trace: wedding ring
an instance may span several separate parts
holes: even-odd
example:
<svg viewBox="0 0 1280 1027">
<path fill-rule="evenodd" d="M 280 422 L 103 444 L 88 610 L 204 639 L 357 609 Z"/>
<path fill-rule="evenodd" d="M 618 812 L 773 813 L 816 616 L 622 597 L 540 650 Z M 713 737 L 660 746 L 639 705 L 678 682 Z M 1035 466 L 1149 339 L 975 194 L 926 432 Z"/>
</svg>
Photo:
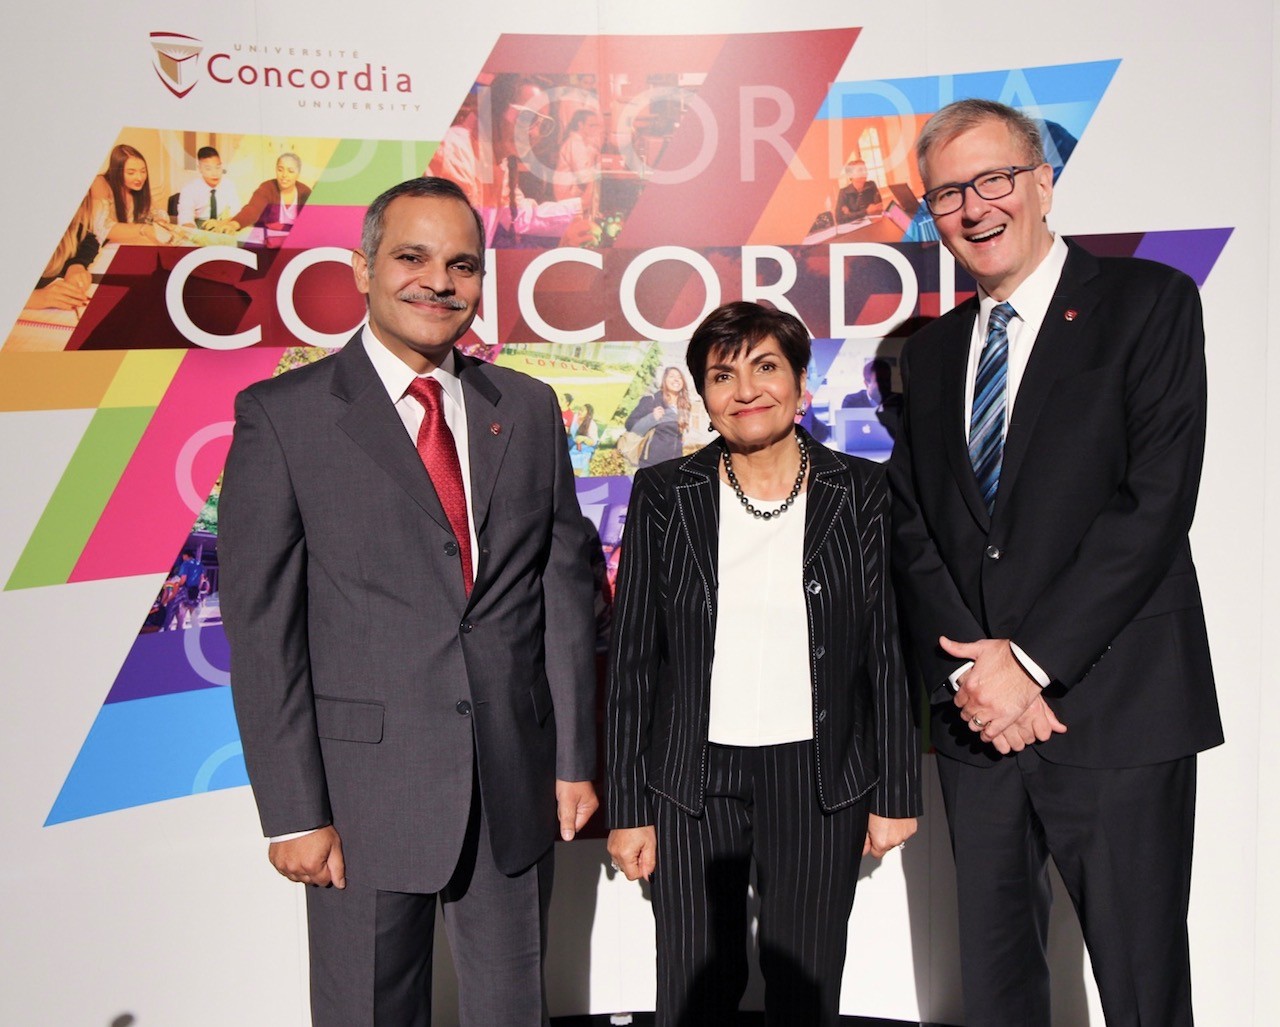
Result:
<svg viewBox="0 0 1280 1027">
<path fill-rule="evenodd" d="M 972 723 L 981 729 L 985 726 L 984 722 L 976 716 L 972 718 Z"/>
</svg>

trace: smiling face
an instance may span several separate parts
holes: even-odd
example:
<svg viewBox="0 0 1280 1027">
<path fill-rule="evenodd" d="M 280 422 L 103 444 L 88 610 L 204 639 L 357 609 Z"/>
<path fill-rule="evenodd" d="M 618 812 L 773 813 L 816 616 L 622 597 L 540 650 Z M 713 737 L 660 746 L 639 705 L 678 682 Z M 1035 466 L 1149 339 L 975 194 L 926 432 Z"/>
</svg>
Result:
<svg viewBox="0 0 1280 1027">
<path fill-rule="evenodd" d="M 483 276 L 480 243 L 475 217 L 465 203 L 453 198 L 400 196 L 387 205 L 379 250 L 370 257 L 357 250 L 352 258 L 357 288 L 366 295 L 369 307 L 369 323 L 375 337 L 420 375 L 439 365 L 457 340 L 467 331 L 478 310 Z"/>
<path fill-rule="evenodd" d="M 677 394 L 684 391 L 686 383 L 683 375 L 677 367 L 668 367 L 665 373 L 662 382 L 663 391 L 673 394 Z"/>
<path fill-rule="evenodd" d="M 756 451 L 781 442 L 791 435 L 806 381 L 806 372 L 801 372 L 798 379 L 777 341 L 768 335 L 749 353 L 744 345 L 736 354 L 712 353 L 707 364 L 703 397 L 712 426 L 722 436 L 732 452 Z"/>
<path fill-rule="evenodd" d="M 1048 164 L 1038 164 L 1034 171 L 1016 175 L 1013 193 L 998 200 L 983 200 L 972 187 L 964 190 L 962 208 L 934 219 L 941 238 L 958 263 L 995 299 L 1005 301 L 1039 264 L 1052 246 L 1052 236 L 1044 220 L 1052 205 L 1052 170 Z M 926 191 L 948 183 L 964 183 L 992 169 L 1038 162 L 1039 158 L 1024 152 L 1003 121 L 990 119 L 935 145 L 928 154 L 925 183 Z"/>
<path fill-rule="evenodd" d="M 122 169 L 123 182 L 126 188 L 134 192 L 142 188 L 148 177 L 146 162 L 140 158 L 128 157 L 124 163 Z"/>
<path fill-rule="evenodd" d="M 276 163 L 275 176 L 278 187 L 281 192 L 287 192 L 293 189 L 297 181 L 299 171 L 289 161 L 281 160 Z"/>
</svg>

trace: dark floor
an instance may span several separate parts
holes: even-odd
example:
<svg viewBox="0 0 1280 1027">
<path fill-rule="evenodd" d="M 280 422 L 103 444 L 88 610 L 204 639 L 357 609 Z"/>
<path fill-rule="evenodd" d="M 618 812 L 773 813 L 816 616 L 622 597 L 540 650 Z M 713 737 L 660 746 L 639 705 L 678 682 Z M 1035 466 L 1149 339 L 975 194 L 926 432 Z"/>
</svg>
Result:
<svg viewBox="0 0 1280 1027">
<path fill-rule="evenodd" d="M 946 1027 L 939 1024 L 919 1024 L 914 1021 L 903 1021 L 851 1016 L 842 1016 L 841 1027 Z M 575 1016 L 552 1018 L 551 1023 L 556 1027 L 610 1027 L 610 1018 L 608 1014 L 589 1016 Z M 743 1012 L 739 1018 L 739 1027 L 763 1027 L 764 1021 L 763 1012 Z M 633 1013 L 631 1027 L 653 1027 L 654 1015 L 650 1012 Z"/>
</svg>

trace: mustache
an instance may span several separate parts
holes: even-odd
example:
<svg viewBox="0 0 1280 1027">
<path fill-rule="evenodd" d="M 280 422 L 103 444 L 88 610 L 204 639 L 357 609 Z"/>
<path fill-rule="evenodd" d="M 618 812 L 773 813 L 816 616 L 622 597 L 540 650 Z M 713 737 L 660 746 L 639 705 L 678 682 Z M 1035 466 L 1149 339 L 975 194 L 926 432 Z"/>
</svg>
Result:
<svg viewBox="0 0 1280 1027">
<path fill-rule="evenodd" d="M 457 297 L 442 295 L 431 290 L 427 290 L 416 287 L 409 287 L 397 294 L 397 299 L 408 302 L 423 302 L 437 304 L 453 310 L 466 310 L 466 303 Z"/>
</svg>

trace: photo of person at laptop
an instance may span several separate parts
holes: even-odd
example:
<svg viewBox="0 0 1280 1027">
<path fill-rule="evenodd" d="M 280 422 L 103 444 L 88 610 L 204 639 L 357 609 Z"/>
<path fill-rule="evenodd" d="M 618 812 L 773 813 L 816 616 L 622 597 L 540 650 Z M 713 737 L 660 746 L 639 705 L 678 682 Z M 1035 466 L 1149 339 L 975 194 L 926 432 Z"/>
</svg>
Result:
<svg viewBox="0 0 1280 1027">
<path fill-rule="evenodd" d="M 841 403 L 842 408 L 874 408 L 878 414 L 886 415 L 880 419 L 892 433 L 900 416 L 903 403 L 902 394 L 892 390 L 892 366 L 884 357 L 875 357 L 866 361 L 863 368 L 864 389 L 846 395 Z M 890 414 L 895 422 L 892 426 L 887 422 Z"/>
<path fill-rule="evenodd" d="M 889 360 L 878 356 L 867 360 L 863 366 L 863 389 L 846 395 L 834 417 L 836 443 L 845 452 L 866 455 L 870 452 L 883 456 L 891 449 L 901 424 L 903 405 L 902 394 L 892 390 L 892 366 Z"/>
<path fill-rule="evenodd" d="M 868 178 L 867 167 L 863 160 L 855 158 L 846 162 L 840 181 L 840 190 L 837 200 L 835 215 L 837 224 L 847 224 L 883 213 L 884 208 L 878 186 Z"/>
</svg>

